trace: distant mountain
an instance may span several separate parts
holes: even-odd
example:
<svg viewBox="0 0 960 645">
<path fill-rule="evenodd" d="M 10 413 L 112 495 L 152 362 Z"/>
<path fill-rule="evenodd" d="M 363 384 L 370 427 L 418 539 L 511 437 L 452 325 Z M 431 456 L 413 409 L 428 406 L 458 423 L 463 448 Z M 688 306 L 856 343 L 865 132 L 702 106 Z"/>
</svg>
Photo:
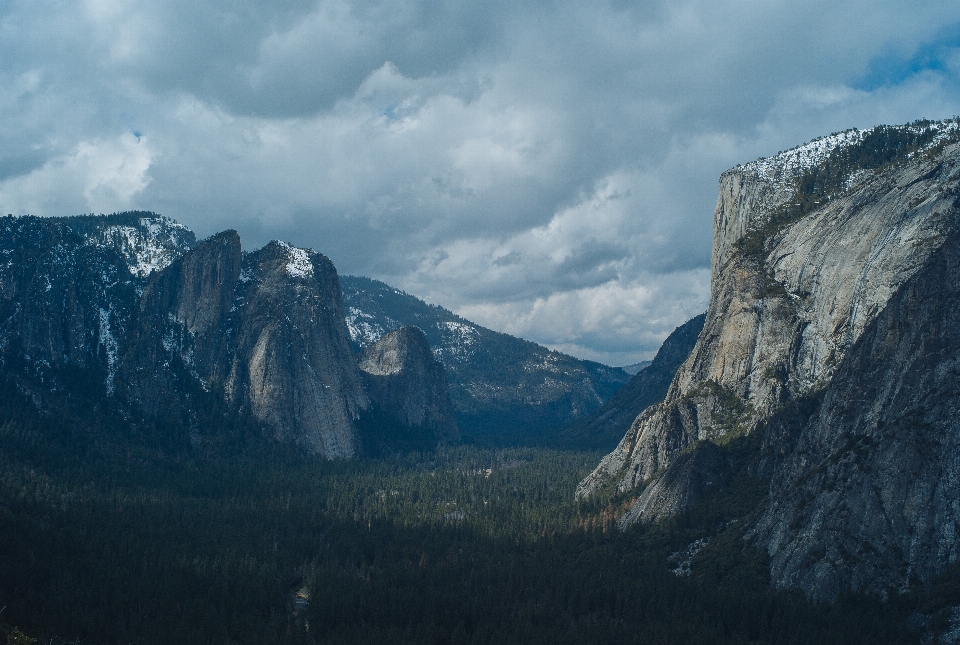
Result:
<svg viewBox="0 0 960 645">
<path fill-rule="evenodd" d="M 491 445 L 508 445 L 554 443 L 563 426 L 596 410 L 630 379 L 630 375 L 618 368 L 579 359 L 548 349 L 535 343 L 490 330 L 381 282 L 364 277 L 341 276 L 345 315 L 351 342 L 358 350 L 376 341 L 385 334 L 409 325 L 418 327 L 424 332 L 436 358 L 445 367 L 449 377 L 450 391 L 462 440 L 467 442 Z"/>
<path fill-rule="evenodd" d="M 622 370 L 631 375 L 635 375 L 645 368 L 650 365 L 652 361 L 641 361 L 641 362 L 620 367 Z"/>
<path fill-rule="evenodd" d="M 612 450 L 644 409 L 663 400 L 680 365 L 686 360 L 696 343 L 705 319 L 705 314 L 701 314 L 680 326 L 665 340 L 654 359 L 639 371 L 601 407 L 586 417 L 573 423 L 561 433 L 561 445 L 569 445 L 595 449 Z"/>
</svg>

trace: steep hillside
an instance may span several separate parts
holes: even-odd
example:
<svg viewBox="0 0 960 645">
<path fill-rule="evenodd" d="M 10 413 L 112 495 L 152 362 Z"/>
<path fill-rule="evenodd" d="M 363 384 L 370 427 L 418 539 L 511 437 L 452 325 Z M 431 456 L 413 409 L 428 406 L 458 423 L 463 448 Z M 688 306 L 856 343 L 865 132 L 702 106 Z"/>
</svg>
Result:
<svg viewBox="0 0 960 645">
<path fill-rule="evenodd" d="M 352 343 L 359 349 L 377 340 L 386 333 L 407 326 L 415 326 L 423 330 L 437 359 L 446 369 L 449 376 L 450 392 L 462 438 L 469 442 L 497 445 L 531 444 L 554 441 L 560 429 L 570 422 L 594 411 L 631 378 L 623 370 L 588 361 L 582 361 L 527 341 L 487 329 L 378 281 L 354 276 L 343 276 L 341 280 L 347 324 Z"/>
<path fill-rule="evenodd" d="M 237 232 L 229 230 L 197 243 L 190 231 L 171 220 L 149 213 L 127 213 L 111 216 L 64 218 L 7 217 L 0 224 L 0 252 L 6 261 L 0 266 L 0 363 L 2 374 L 44 409 L 84 406 L 112 409 L 138 427 L 155 427 L 170 445 L 205 441 L 204 435 L 229 416 L 273 437 L 327 458 L 349 458 L 359 452 L 358 424 L 367 430 L 384 419 L 370 416 L 368 389 L 379 397 L 382 384 L 362 381 L 356 355 L 349 343 L 338 276 L 332 263 L 321 254 L 276 242 L 244 254 Z M 432 443 L 455 436 L 445 390 L 430 380 L 407 377 L 403 399 L 422 394 L 420 415 L 396 417 L 390 427 L 402 434 L 409 424 L 428 429 Z M 443 369 L 430 359 L 420 371 L 444 382 Z M 381 448 L 391 446 L 393 438 L 381 432 Z M 422 384 L 430 391 L 413 392 Z"/>
<path fill-rule="evenodd" d="M 195 244 L 194 234 L 172 220 L 149 213 L 132 212 L 103 217 L 85 216 L 70 218 L 5 217 L 0 220 L 0 361 L 9 366 L 15 365 L 21 386 L 41 399 L 78 385 L 77 370 L 88 372 L 83 387 L 112 393 L 124 342 L 135 323 L 140 295 L 149 273 L 164 268 Z"/>
<path fill-rule="evenodd" d="M 596 449 L 609 450 L 613 448 L 629 428 L 633 421 L 644 409 L 663 400 L 677 370 L 690 354 L 703 327 L 705 314 L 701 314 L 680 326 L 665 340 L 654 359 L 641 369 L 602 406 L 582 420 L 576 421 L 563 431 L 561 438 L 562 443 Z"/>
<path fill-rule="evenodd" d="M 858 359 L 859 341 L 883 313 L 905 328 L 915 323 L 906 306 L 884 313 L 907 296 L 899 295 L 941 252 L 960 216 L 956 202 L 960 189 L 960 149 L 957 122 L 921 123 L 842 133 L 730 170 L 722 176 L 715 218 L 711 303 L 696 347 L 677 373 L 663 403 L 648 408 L 635 421 L 620 443 L 577 488 L 582 499 L 610 485 L 624 494 L 641 494 L 622 523 L 654 521 L 675 513 L 735 466 L 716 451 L 740 437 L 766 430 L 770 417 L 784 418 L 825 391 L 844 392 L 835 405 L 851 405 L 857 372 L 845 366 Z M 800 424 L 793 433 L 809 439 L 794 444 L 771 439 L 766 448 L 779 454 L 788 471 L 774 469 L 769 498 L 780 511 L 762 521 L 761 541 L 774 558 L 774 580 L 781 585 L 799 584 L 812 594 L 828 597 L 842 589 L 895 583 L 899 574 L 879 566 L 868 571 L 850 563 L 872 551 L 892 557 L 915 574 L 928 577 L 952 562 L 949 552 L 933 547 L 942 536 L 958 528 L 946 515 L 937 519 L 950 525 L 920 535 L 909 522 L 886 521 L 874 514 L 890 506 L 910 507 L 907 490 L 881 486 L 889 498 L 875 507 L 829 502 L 817 461 L 844 459 L 836 441 L 861 455 L 872 453 L 863 443 L 845 441 L 864 430 L 848 430 L 852 409 L 843 422 Z M 949 353 L 949 339 L 939 340 L 931 329 L 928 346 L 901 347 L 899 343 L 916 343 L 909 334 L 883 336 L 889 360 L 902 355 L 921 356 L 931 370 L 940 359 L 925 353 L 940 345 Z M 893 404 L 895 385 L 856 401 L 857 409 L 879 411 Z M 862 538 L 844 557 L 821 540 L 836 531 Z M 878 475 L 865 468 L 836 477 L 831 485 L 844 491 L 860 477 L 879 485 Z M 921 471 L 935 473 L 950 471 L 943 452 L 926 451 Z M 929 304 L 946 318 L 957 315 L 948 297 Z M 892 362 L 870 368 L 890 380 L 903 366 Z M 881 535 L 887 544 L 909 545 L 913 556 L 865 537 Z M 926 387 L 943 388 L 939 380 L 911 384 L 920 399 Z M 937 442 L 937 428 L 916 431 L 918 440 Z M 930 475 L 955 498 L 960 493 L 949 480 Z M 908 452 L 891 467 L 911 470 Z M 885 528 L 874 532 L 855 528 L 861 524 Z"/>
</svg>

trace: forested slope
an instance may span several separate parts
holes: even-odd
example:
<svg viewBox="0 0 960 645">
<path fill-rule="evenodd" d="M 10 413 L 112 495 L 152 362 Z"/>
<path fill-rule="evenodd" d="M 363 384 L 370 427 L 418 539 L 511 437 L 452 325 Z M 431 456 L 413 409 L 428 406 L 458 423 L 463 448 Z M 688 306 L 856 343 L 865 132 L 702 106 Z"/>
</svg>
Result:
<svg viewBox="0 0 960 645">
<path fill-rule="evenodd" d="M 41 414 L 7 387 L 0 399 L 0 608 L 0 637 L 16 628 L 47 643 L 639 643 L 907 643 L 919 637 L 906 626 L 911 610 L 933 603 L 929 594 L 885 605 L 867 597 L 850 597 L 827 609 L 767 586 L 766 556 L 724 533 L 694 555 L 691 575 L 677 575 L 699 539 L 708 536 L 721 518 L 749 509 L 759 482 L 746 476 L 684 515 L 658 527 L 619 532 L 612 525 L 624 502 L 610 497 L 588 504 L 573 502 L 572 490 L 598 454 L 524 449 L 497 451 L 462 448 L 351 462 L 323 462 L 282 444 L 266 441 L 242 419 L 229 419 L 198 442 L 169 443 L 164 428 L 140 426 L 136 432 L 107 409 L 58 416 Z"/>
</svg>

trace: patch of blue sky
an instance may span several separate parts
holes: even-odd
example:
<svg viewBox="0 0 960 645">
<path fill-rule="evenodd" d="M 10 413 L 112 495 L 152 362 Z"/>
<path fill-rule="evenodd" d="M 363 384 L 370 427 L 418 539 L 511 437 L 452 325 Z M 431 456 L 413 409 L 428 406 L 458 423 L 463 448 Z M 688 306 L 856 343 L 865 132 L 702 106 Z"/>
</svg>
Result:
<svg viewBox="0 0 960 645">
<path fill-rule="evenodd" d="M 882 87 L 897 86 L 924 72 L 936 72 L 956 75 L 956 68 L 951 65 L 951 59 L 960 56 L 960 24 L 955 24 L 941 31 L 938 38 L 922 45 L 913 51 L 906 53 L 902 51 L 889 51 L 876 57 L 871 61 L 867 73 L 853 84 L 853 88 L 867 91 L 872 91 Z"/>
</svg>

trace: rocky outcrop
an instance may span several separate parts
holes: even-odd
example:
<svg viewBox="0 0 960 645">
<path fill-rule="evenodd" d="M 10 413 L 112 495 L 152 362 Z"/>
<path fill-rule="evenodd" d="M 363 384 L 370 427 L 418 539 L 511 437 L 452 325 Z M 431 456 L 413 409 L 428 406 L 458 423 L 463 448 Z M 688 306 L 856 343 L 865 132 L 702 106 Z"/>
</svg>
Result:
<svg viewBox="0 0 960 645">
<path fill-rule="evenodd" d="M 672 516 L 697 502 L 707 489 L 725 480 L 733 468 L 730 458 L 714 444 L 707 440 L 693 445 L 687 450 L 677 455 L 670 469 L 645 489 L 626 514 L 620 518 L 619 527 L 624 528 L 650 517 L 655 518 Z"/>
<path fill-rule="evenodd" d="M 248 414 L 281 441 L 292 443 L 328 458 L 349 458 L 356 453 L 355 421 L 368 404 L 345 332 L 338 279 L 332 263 L 320 254 L 275 242 L 243 257 L 238 233 L 227 231 L 207 239 L 162 270 L 153 272 L 144 286 L 137 319 L 121 374 L 130 402 L 148 416 L 190 416 L 194 405 L 190 392 L 197 387 L 222 399 L 230 410 Z"/>
<path fill-rule="evenodd" d="M 442 365 L 435 360 L 425 335 L 420 329 L 411 326 L 386 334 L 376 342 L 364 348 L 359 357 L 359 365 L 364 384 L 371 401 L 382 413 L 390 416 L 396 426 L 425 434 L 434 441 L 454 442 L 459 438 L 447 384 L 447 375 Z"/>
<path fill-rule="evenodd" d="M 445 367 L 458 427 L 464 441 L 495 446 L 554 443 L 562 428 L 596 410 L 631 377 L 620 369 L 575 358 L 525 340 L 490 330 L 378 281 L 354 276 L 342 276 L 347 324 L 352 343 L 358 350 L 378 340 L 385 334 L 407 326 L 415 326 L 424 331 L 435 358 Z M 574 447 L 585 448 L 590 444 L 564 442 Z"/>
<path fill-rule="evenodd" d="M 757 525 L 754 538 L 771 555 L 771 579 L 779 587 L 799 587 L 815 597 L 830 598 L 848 588 L 878 592 L 908 587 L 912 578 L 927 579 L 960 561 L 960 378 L 960 237 L 955 232 L 918 272 L 900 288 L 880 314 L 863 331 L 835 372 L 831 383 L 802 414 L 787 415 L 773 422 L 763 440 L 769 455 L 764 468 L 771 477 L 770 504 Z"/>
<path fill-rule="evenodd" d="M 109 216 L 65 218 L 9 217 L 0 219 L 0 352 L 4 364 L 17 369 L 9 371 L 22 389 L 50 395 L 66 390 L 83 392 L 85 396 L 98 397 L 114 392 L 116 375 L 136 313 L 146 267 L 164 267 L 195 242 L 192 233 L 171 220 L 148 213 L 133 212 Z"/>
<path fill-rule="evenodd" d="M 564 444 L 583 448 L 608 449 L 624 436 L 632 423 L 646 408 L 663 400 L 678 369 L 690 354 L 703 327 L 706 314 L 701 314 L 675 329 L 665 340 L 651 363 L 639 371 L 601 407 L 583 419 L 572 424 L 562 432 L 561 438 Z"/>
<path fill-rule="evenodd" d="M 329 458 L 353 457 L 357 449 L 354 422 L 368 403 L 348 341 L 337 274 L 330 260 L 318 253 L 275 242 L 245 256 L 226 333 L 232 348 L 229 367 L 223 386 L 227 401 L 250 413 L 271 428 L 278 439 L 295 443 Z"/>
<path fill-rule="evenodd" d="M 698 343 L 674 378 L 664 402 L 642 412 L 620 443 L 578 487 L 577 496 L 585 497 L 608 485 L 624 492 L 655 484 L 669 473 L 680 452 L 699 441 L 723 443 L 736 436 L 751 433 L 777 411 L 826 387 L 855 343 L 892 297 L 943 243 L 958 214 L 953 205 L 960 180 L 960 148 L 948 141 L 955 136 L 956 124 L 935 124 L 914 138 L 909 127 L 892 133 L 904 141 L 922 141 L 925 145 L 887 150 L 864 132 L 847 133 L 814 142 L 778 156 L 733 169 L 722 176 L 714 226 L 714 251 L 711 301 Z M 881 159 L 875 166 L 847 164 L 838 190 L 802 193 L 798 189 L 823 164 L 839 159 Z M 647 520 L 664 516 L 655 512 L 632 515 Z M 811 193 L 820 200 L 795 209 Z M 899 140 L 889 135 L 884 142 Z"/>
</svg>

